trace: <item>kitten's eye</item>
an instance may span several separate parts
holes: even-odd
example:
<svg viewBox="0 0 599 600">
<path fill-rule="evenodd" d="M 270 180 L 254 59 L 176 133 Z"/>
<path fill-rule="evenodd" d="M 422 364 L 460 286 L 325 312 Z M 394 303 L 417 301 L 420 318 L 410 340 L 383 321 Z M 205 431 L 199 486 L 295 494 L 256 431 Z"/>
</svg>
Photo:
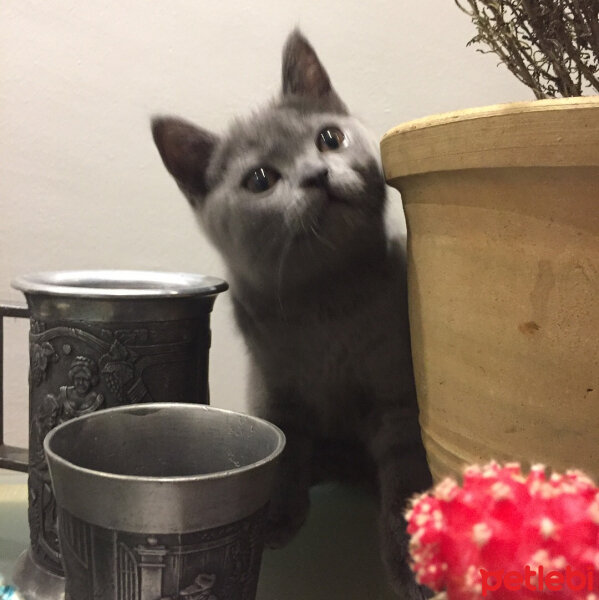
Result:
<svg viewBox="0 0 599 600">
<path fill-rule="evenodd" d="M 326 152 L 338 150 L 346 144 L 346 137 L 342 131 L 339 128 L 331 126 L 332 127 L 327 127 L 320 131 L 316 139 L 316 144 L 320 152 Z"/>
<path fill-rule="evenodd" d="M 252 193 L 260 193 L 268 190 L 274 186 L 281 177 L 279 173 L 275 170 L 267 167 L 257 167 L 249 171 L 242 182 L 243 186 Z"/>
</svg>

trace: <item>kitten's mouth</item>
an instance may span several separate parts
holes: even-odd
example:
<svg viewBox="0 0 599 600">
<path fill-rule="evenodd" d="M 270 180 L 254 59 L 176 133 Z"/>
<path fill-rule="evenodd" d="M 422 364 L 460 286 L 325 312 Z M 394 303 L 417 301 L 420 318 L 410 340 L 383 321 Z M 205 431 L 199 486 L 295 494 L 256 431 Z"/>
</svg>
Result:
<svg viewBox="0 0 599 600">
<path fill-rule="evenodd" d="M 344 216 L 343 213 L 356 210 L 356 206 L 347 198 L 328 188 L 319 188 L 318 193 L 311 195 L 301 218 L 297 220 L 293 236 L 296 241 L 312 242 L 318 239 L 322 241 L 326 239 L 330 230 L 338 230 L 338 223 L 346 223 L 349 215 Z"/>
<path fill-rule="evenodd" d="M 323 209 L 330 205 L 342 205 L 351 207 L 355 206 L 348 197 L 349 195 L 347 191 L 337 190 L 329 183 L 314 188 L 314 195 L 312 196 L 313 200 L 320 204 L 321 202 L 323 205 Z"/>
<path fill-rule="evenodd" d="M 342 204 L 348 206 L 353 206 L 345 197 L 336 194 L 328 188 L 324 190 L 326 198 L 326 200 L 332 203 L 337 204 Z"/>
</svg>

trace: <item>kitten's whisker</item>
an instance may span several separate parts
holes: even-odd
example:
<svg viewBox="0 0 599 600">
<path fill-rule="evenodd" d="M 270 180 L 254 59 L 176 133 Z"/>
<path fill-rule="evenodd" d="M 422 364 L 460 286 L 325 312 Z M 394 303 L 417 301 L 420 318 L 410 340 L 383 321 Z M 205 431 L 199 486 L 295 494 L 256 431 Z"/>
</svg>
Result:
<svg viewBox="0 0 599 600">
<path fill-rule="evenodd" d="M 292 237 L 285 237 L 279 261 L 277 276 L 277 283 L 276 288 L 277 300 L 281 314 L 282 318 L 285 319 L 285 312 L 281 294 L 283 279 L 283 270 L 285 261 L 289 253 L 293 239 Z"/>
<path fill-rule="evenodd" d="M 332 250 L 336 249 L 334 245 L 329 242 L 328 240 L 318 233 L 315 226 L 311 225 L 310 227 L 311 231 L 316 239 L 325 246 Z"/>
<path fill-rule="evenodd" d="M 300 226 L 304 233 L 308 233 L 308 231 L 305 224 L 303 219 L 303 215 L 300 213 L 298 214 Z"/>
<path fill-rule="evenodd" d="M 354 215 L 345 213 L 343 213 L 343 216 L 345 223 L 351 226 L 355 223 L 355 220 Z"/>
</svg>

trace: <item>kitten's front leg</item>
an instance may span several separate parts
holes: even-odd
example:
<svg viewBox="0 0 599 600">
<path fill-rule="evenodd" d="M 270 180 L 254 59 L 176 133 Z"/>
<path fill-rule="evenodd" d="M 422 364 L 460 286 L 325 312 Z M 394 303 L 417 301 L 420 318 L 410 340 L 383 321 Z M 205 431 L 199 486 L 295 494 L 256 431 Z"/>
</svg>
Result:
<svg viewBox="0 0 599 600">
<path fill-rule="evenodd" d="M 420 435 L 417 412 L 410 409 L 398 409 L 392 413 L 385 413 L 384 419 L 372 436 L 370 442 L 370 449 L 377 466 L 380 500 L 380 513 L 379 520 L 381 551 L 389 579 L 396 594 L 407 600 L 420 600 L 433 596 L 429 589 L 417 584 L 409 567 L 408 540 L 404 515 L 407 499 L 416 492 L 424 491 L 431 486 L 432 481 Z"/>
<path fill-rule="evenodd" d="M 312 442 L 306 435 L 296 432 L 292 428 L 279 425 L 286 435 L 286 445 L 282 455 L 274 490 L 269 507 L 269 513 L 267 519 L 265 539 L 266 545 L 271 548 L 279 548 L 285 546 L 295 535 L 306 520 L 309 508 L 309 490 L 311 479 L 310 466 L 312 450 Z"/>
<path fill-rule="evenodd" d="M 313 444 L 310 428 L 314 422 L 298 390 L 298 386 L 289 381 L 276 379 L 273 375 L 273 370 L 261 370 L 256 363 L 250 363 L 250 403 L 253 414 L 277 425 L 285 433 L 286 443 L 280 461 L 269 508 L 265 534 L 265 542 L 268 547 L 277 548 L 285 546 L 295 535 L 306 519 L 309 508 L 309 490 L 311 483 L 311 463 Z"/>
</svg>

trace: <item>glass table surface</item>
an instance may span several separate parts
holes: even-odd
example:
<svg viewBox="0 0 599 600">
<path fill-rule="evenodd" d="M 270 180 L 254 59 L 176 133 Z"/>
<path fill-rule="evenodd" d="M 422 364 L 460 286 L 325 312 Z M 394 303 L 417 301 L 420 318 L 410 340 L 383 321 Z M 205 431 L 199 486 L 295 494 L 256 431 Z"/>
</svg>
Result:
<svg viewBox="0 0 599 600">
<path fill-rule="evenodd" d="M 284 550 L 264 550 L 257 600 L 360 600 L 364 598 L 371 600 L 397 600 L 386 583 L 382 565 L 379 556 L 377 538 L 377 510 L 375 498 L 363 491 L 339 484 L 329 483 L 314 487 L 311 493 L 311 510 L 308 520 L 296 538 Z M 0 572 L 9 582 L 14 562 L 28 544 L 27 503 L 26 474 L 0 470 Z"/>
</svg>

